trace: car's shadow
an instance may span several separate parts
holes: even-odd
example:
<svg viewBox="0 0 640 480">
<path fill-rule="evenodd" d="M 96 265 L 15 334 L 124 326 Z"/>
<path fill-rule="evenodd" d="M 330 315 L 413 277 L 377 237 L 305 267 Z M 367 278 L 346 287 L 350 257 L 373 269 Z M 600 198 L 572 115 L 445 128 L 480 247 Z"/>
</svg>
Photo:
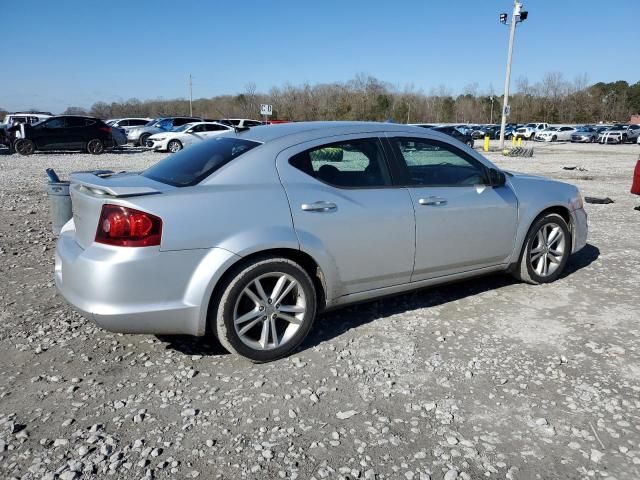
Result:
<svg viewBox="0 0 640 480">
<path fill-rule="evenodd" d="M 121 155 L 136 154 L 148 151 L 150 151 L 150 149 L 142 147 L 128 147 L 124 148 L 118 148 L 106 151 L 100 155 L 96 155 L 96 159 L 103 155 Z M 49 155 L 47 156 L 55 155 L 86 154 L 88 153 L 86 151 L 70 150 L 53 150 L 49 151 L 39 151 L 35 152 L 30 156 L 36 157 L 40 155 Z M 17 157 L 22 157 L 18 153 L 6 148 L 0 149 L 0 155 L 4 155 L 9 156 L 14 155 Z"/>
<path fill-rule="evenodd" d="M 433 287 L 426 288 L 345 307 L 320 314 L 316 320 L 311 332 L 300 347 L 299 351 L 307 350 L 333 338 L 337 337 L 349 330 L 382 318 L 414 310 L 442 305 L 492 290 L 496 290 L 513 284 L 518 281 L 506 274 L 499 273 Z M 216 339 L 185 336 L 157 336 L 161 341 L 166 342 L 166 348 L 176 350 L 189 355 L 219 355 L 227 353 Z M 564 278 L 590 265 L 600 256 L 600 250 L 592 244 L 588 244 L 579 252 L 572 255 L 560 279 Z"/>
</svg>

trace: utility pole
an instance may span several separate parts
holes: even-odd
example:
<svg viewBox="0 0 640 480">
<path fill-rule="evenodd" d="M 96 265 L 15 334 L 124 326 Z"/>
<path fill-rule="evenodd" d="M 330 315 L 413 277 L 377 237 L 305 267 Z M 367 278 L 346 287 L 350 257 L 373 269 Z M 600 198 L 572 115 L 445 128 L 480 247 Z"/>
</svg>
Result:
<svg viewBox="0 0 640 480">
<path fill-rule="evenodd" d="M 193 112 L 192 103 L 193 99 L 192 90 L 192 76 L 190 73 L 189 78 L 189 100 L 190 116 L 193 116 Z"/>
<path fill-rule="evenodd" d="M 502 115 L 500 137 L 500 149 L 504 149 L 504 141 L 506 122 L 507 116 L 509 112 L 509 94 L 511 70 L 513 47 L 515 34 L 516 24 L 525 20 L 528 16 L 528 12 L 522 10 L 522 5 L 518 0 L 514 0 L 514 6 L 511 19 L 508 54 L 505 79 L 503 105 L 502 106 Z M 500 16 L 500 22 L 506 25 L 507 14 L 503 12 Z"/>
</svg>

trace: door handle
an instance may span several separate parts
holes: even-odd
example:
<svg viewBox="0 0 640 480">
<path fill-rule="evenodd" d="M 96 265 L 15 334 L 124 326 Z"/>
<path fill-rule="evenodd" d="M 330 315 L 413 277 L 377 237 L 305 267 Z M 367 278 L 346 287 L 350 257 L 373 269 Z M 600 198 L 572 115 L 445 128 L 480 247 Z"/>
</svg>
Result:
<svg viewBox="0 0 640 480">
<path fill-rule="evenodd" d="M 302 204 L 300 208 L 304 211 L 315 212 L 332 212 L 337 210 L 337 207 L 335 203 L 324 201 L 319 201 L 308 204 Z"/>
<path fill-rule="evenodd" d="M 419 203 L 420 205 L 431 206 L 436 206 L 445 205 L 447 204 L 447 200 L 443 198 L 439 197 L 431 196 L 426 199 L 422 198 L 419 199 Z"/>
</svg>

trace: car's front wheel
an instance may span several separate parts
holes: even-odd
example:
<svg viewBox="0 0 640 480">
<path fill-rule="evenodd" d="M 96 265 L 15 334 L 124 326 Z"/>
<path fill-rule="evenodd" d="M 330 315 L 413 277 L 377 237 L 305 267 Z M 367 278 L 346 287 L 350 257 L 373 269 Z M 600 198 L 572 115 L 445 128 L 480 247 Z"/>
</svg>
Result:
<svg viewBox="0 0 640 480">
<path fill-rule="evenodd" d="M 175 153 L 181 150 L 183 147 L 182 143 L 178 140 L 172 140 L 168 142 L 167 147 L 168 151 L 172 152 L 170 153 Z"/>
<path fill-rule="evenodd" d="M 265 258 L 233 270 L 220 290 L 219 297 L 214 299 L 213 310 L 214 317 L 209 319 L 209 327 L 227 350 L 245 357 L 255 362 L 266 362 L 288 355 L 298 347 L 310 330 L 316 314 L 316 295 L 313 283 L 306 271 L 298 264 L 286 258 Z"/>
<path fill-rule="evenodd" d="M 550 283 L 557 279 L 561 274 L 565 267 L 571 252 L 571 238 L 569 228 L 566 222 L 559 214 L 549 213 L 537 219 L 529 230 L 520 258 L 518 267 L 514 272 L 516 277 L 525 282 L 535 284 Z"/>
</svg>

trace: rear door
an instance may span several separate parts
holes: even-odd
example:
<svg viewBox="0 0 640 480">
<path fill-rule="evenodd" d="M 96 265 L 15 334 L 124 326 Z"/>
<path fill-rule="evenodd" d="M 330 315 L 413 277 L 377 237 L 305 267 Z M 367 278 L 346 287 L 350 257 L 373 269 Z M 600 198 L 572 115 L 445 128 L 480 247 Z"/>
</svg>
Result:
<svg viewBox="0 0 640 480">
<path fill-rule="evenodd" d="M 65 140 L 65 148 L 76 149 L 82 149 L 88 140 L 86 137 L 88 132 L 87 119 L 83 117 L 66 117 Z"/>
<path fill-rule="evenodd" d="M 415 266 L 411 281 L 418 281 L 503 264 L 507 261 L 514 247 L 517 223 L 517 198 L 508 186 L 494 188 L 487 185 L 487 170 L 484 165 L 468 153 L 445 141 L 410 137 L 391 137 L 389 141 L 400 166 L 404 171 L 404 181 L 410 193 L 415 211 L 416 223 L 416 243 Z"/>
<path fill-rule="evenodd" d="M 314 255 L 320 255 L 333 265 L 337 276 L 335 280 L 337 296 L 406 283 L 410 280 L 413 267 L 415 228 L 411 199 L 406 189 L 393 186 L 382 142 L 375 136 L 348 135 L 299 144 L 282 151 L 277 157 L 277 168 L 289 200 L 295 229 L 302 249 Z"/>
</svg>

